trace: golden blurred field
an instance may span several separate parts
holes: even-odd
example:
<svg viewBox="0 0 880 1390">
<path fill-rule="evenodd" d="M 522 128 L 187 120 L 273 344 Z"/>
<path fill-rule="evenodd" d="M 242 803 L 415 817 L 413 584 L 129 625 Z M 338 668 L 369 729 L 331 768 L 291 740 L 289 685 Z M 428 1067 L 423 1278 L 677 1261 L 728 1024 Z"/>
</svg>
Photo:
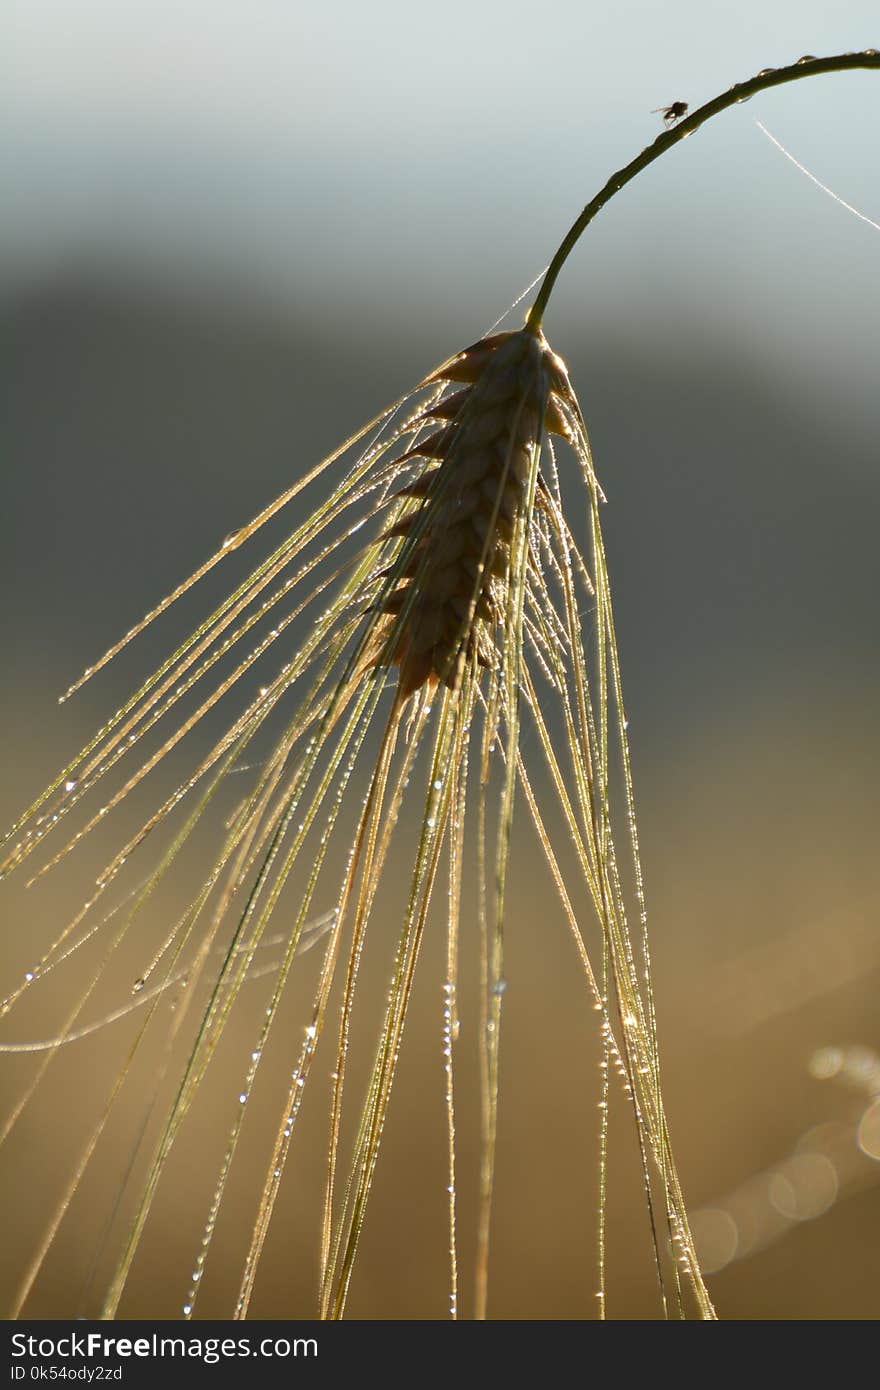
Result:
<svg viewBox="0 0 880 1390">
<path fill-rule="evenodd" d="M 669 507 L 645 569 L 678 547 L 682 575 L 652 589 L 626 561 L 628 544 L 612 487 L 606 523 L 617 583 L 623 665 L 630 710 L 667 1101 L 683 1180 L 712 1274 L 709 1282 L 721 1316 L 737 1318 L 876 1317 L 880 1267 L 880 1165 L 858 1145 L 858 1127 L 878 1087 L 877 756 L 869 630 L 861 647 L 856 593 L 831 661 L 824 646 L 827 629 L 789 619 L 790 644 L 771 649 L 782 603 L 793 616 L 814 602 L 771 566 L 778 530 L 752 558 L 771 611 L 752 606 L 717 649 L 691 641 L 712 594 L 736 616 L 744 578 L 731 567 L 744 538 L 735 518 L 717 541 L 717 566 L 698 587 L 688 589 L 688 527 L 698 524 Z M 499 1164 L 490 1312 L 500 1318 L 588 1317 L 594 1315 L 598 1064 L 597 1024 L 550 883 L 522 817 L 511 885 Z M 352 1317 L 441 1317 L 446 1307 L 445 1150 L 441 1048 L 443 945 L 439 924 L 427 939 L 350 1309 Z M 138 581 L 120 559 L 144 531 L 137 505 L 116 511 L 118 492 L 74 527 L 75 572 L 47 598 L 24 589 L 18 665 L 7 688 L 6 821 L 100 719 L 97 685 L 59 710 L 53 699 L 73 668 L 112 620 L 83 614 L 77 592 L 112 579 L 102 540 L 119 566 L 114 591 L 93 600 L 119 627 L 120 588 L 159 591 L 165 546 L 150 547 L 149 576 Z M 3 1151 L 8 1240 L 3 1276 L 7 1297 L 32 1252 L 134 1028 L 126 1019 L 67 1049 Z M 178 1144 L 122 1312 L 139 1317 L 175 1315 L 181 1305 L 261 996 L 258 984 Z M 142 1116 L 156 1055 L 140 1067 L 26 1308 L 34 1317 L 94 1312 L 108 1264 L 106 1227 Z M 254 1312 L 264 1317 L 313 1313 L 329 1062 L 313 1082 L 258 1285 Z M 295 1028 L 292 1021 L 263 1071 L 215 1240 L 199 1312 L 228 1314 Z M 618 1097 L 612 1108 L 608 1313 L 616 1318 L 657 1315 L 631 1119 Z M 29 892 L 16 879 L 3 886 L 7 979 L 18 979 L 117 839 L 103 829 L 94 844 Z M 463 1023 L 458 1055 L 462 1308 L 468 1307 L 477 1161 L 476 946 L 463 923 Z M 5 1030 L 9 1038 L 44 1036 L 60 1023 L 79 968 L 75 961 L 48 980 Z M 133 322 L 157 361 L 165 320 L 132 308 L 122 330 L 88 304 L 78 310 L 105 367 L 110 346 Z M 371 1046 L 394 926 L 371 942 L 356 1022 L 363 1049 Z M 149 950 L 135 939 L 101 997 L 107 1010 L 127 998 Z M 128 674 L 156 658 L 153 634 L 108 685 L 121 697 Z M 238 358 L 260 376 L 262 338 L 237 328 Z M 33 1061 L 6 1057 L 3 1093 L 14 1100 Z M 179 899 L 158 897 L 142 925 L 153 941 Z M 200 350 L 219 378 L 225 368 L 222 325 Z M 187 544 L 189 503 L 167 521 L 170 548 Z M 161 513 L 170 484 L 165 473 L 148 488 Z M 840 595 L 850 582 L 847 545 L 839 543 Z M 317 967 L 317 952 L 302 959 L 303 992 Z M 619 509 L 645 524 L 637 494 Z M 197 841 L 196 864 L 211 850 L 208 828 Z M 72 613 L 89 638 L 68 630 Z M 396 868 L 406 872 L 406 837 Z"/>
</svg>

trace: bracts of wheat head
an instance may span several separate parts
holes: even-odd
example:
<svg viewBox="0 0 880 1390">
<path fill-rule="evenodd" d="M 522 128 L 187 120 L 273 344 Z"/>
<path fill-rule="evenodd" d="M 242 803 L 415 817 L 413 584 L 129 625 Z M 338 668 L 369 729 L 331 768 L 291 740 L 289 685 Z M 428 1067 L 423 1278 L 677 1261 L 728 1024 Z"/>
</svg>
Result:
<svg viewBox="0 0 880 1390">
<path fill-rule="evenodd" d="M 23 1310 L 148 1036 L 187 1040 L 179 1074 L 156 1077 L 149 1153 L 139 1167 L 101 1314 L 116 1314 L 168 1161 L 235 1008 L 271 941 L 279 952 L 266 1008 L 241 1079 L 239 1104 L 206 1208 L 204 1234 L 181 1307 L 193 1317 L 253 1087 L 287 987 L 319 919 L 324 925 L 320 971 L 265 1173 L 233 1312 L 246 1317 L 316 1053 L 326 1032 L 335 1051 L 320 1242 L 319 1306 L 322 1317 L 343 1316 L 366 1214 L 424 933 L 435 924 L 447 934 L 443 1032 L 448 1144 L 450 1312 L 459 1314 L 454 1064 L 459 934 L 478 932 L 482 959 L 481 1076 L 482 1112 L 474 1312 L 486 1317 L 504 991 L 504 941 L 510 848 L 515 816 L 532 825 L 598 1017 L 605 1086 L 599 1142 L 599 1311 L 604 1315 L 608 1076 L 618 1075 L 634 1114 L 662 1308 L 714 1316 L 693 1248 L 664 1114 L 624 709 L 595 477 L 583 418 L 567 372 L 537 327 L 483 338 L 449 359 L 240 530 L 87 673 L 89 677 L 210 570 L 304 492 L 325 494 L 114 714 L 5 838 L 4 874 L 50 843 L 39 873 L 56 864 L 163 763 L 182 754 L 220 701 L 248 692 L 210 746 L 103 867 L 87 899 L 3 1002 L 2 1017 L 76 956 L 98 954 L 53 1037 L 36 1044 L 6 1041 L 4 1051 L 35 1051 L 35 1067 L 5 1123 L 5 1142 L 59 1054 L 91 1031 L 90 1010 L 110 961 L 147 917 L 155 889 L 175 865 L 216 796 L 262 738 L 271 742 L 247 793 L 224 823 L 219 851 L 182 914 L 163 926 L 129 999 L 103 1018 L 106 1028 L 129 1016 L 138 1026 L 22 1279 L 13 1313 Z M 348 1157 L 342 1158 L 352 1020 L 365 941 L 384 915 L 383 879 L 401 816 L 416 800 L 419 829 L 374 1057 Z M 106 912 L 133 857 L 145 855 L 164 829 L 167 841 L 145 880 Z M 572 848 L 563 857 L 549 823 L 551 807 Z M 480 885 L 474 902 L 464 892 L 471 864 Z M 614 842 L 617 818 L 623 828 L 625 868 Z M 343 849 L 342 874 L 328 850 Z M 578 496 L 576 515 L 562 493 Z"/>
</svg>

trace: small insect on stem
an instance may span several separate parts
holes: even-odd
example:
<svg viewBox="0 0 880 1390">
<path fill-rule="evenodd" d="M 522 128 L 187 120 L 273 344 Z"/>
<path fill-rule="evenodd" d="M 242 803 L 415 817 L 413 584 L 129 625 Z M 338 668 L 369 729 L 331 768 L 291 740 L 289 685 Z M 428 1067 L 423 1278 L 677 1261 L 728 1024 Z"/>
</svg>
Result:
<svg viewBox="0 0 880 1390">
<path fill-rule="evenodd" d="M 667 127 L 672 125 L 685 116 L 688 111 L 688 103 L 678 100 L 666 106 L 658 108 L 654 108 L 652 113 L 658 113 L 662 114 L 664 122 Z"/>
</svg>

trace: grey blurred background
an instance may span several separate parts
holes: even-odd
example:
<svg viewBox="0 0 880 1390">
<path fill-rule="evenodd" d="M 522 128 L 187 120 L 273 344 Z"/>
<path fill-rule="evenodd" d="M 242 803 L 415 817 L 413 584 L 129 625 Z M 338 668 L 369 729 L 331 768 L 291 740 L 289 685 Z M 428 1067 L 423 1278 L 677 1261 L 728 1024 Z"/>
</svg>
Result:
<svg viewBox="0 0 880 1390">
<path fill-rule="evenodd" d="M 59 712 L 56 695 L 148 606 L 319 456 L 450 352 L 483 333 L 538 273 L 586 199 L 662 127 L 654 108 L 682 98 L 694 106 L 766 65 L 880 44 L 876 3 L 598 3 L 453 0 L 445 6 L 222 0 L 31 0 L 6 6 L 0 25 L 0 292 L 4 314 L 2 820 L 7 822 L 129 687 L 124 663 Z M 819 179 L 880 221 L 876 149 L 880 78 L 854 72 L 786 87 L 727 112 L 643 174 L 594 223 L 560 279 L 546 326 L 579 391 L 608 503 L 605 516 L 637 780 L 670 1111 L 686 1188 L 701 1223 L 720 1313 L 734 1317 L 871 1317 L 880 1314 L 880 1155 L 857 1132 L 880 1088 L 878 805 L 878 333 L 880 237 L 801 176 L 755 127 L 758 117 Z M 560 1011 L 573 967 L 567 945 L 534 940 L 541 907 L 512 926 L 510 1071 L 506 1097 L 520 1177 L 501 1175 L 496 1316 L 583 1316 L 591 1312 L 591 1250 L 580 1248 L 564 1203 L 591 1203 L 592 1114 L 583 1119 L 586 1149 L 567 1154 L 572 1088 L 555 1055 L 534 1046 L 535 972 Z M 381 1234 L 351 1311 L 367 1316 L 443 1315 L 443 1234 L 431 1224 L 424 1262 L 381 1264 Z M 429 1099 L 413 1084 L 406 1134 L 389 1130 L 390 1164 L 437 1145 L 440 1087 Z M 825 1188 L 800 1194 L 786 1163 L 817 1125 L 833 1125 L 844 1157 L 822 1150 Z M 17 963 L 32 910 L 13 888 L 2 906 Z M 62 1313 L 79 1274 L 57 1268 L 34 1311 Z M 616 1316 L 651 1307 L 622 1259 Z M 282 1265 L 265 1314 L 298 1310 Z M 379 1189 L 373 1218 L 380 1233 L 401 1219 Z M 39 1165 L 40 1127 L 19 1161 Z M 637 1217 L 620 1208 L 621 1243 Z M 135 1315 L 156 1312 L 147 1286 Z"/>
</svg>

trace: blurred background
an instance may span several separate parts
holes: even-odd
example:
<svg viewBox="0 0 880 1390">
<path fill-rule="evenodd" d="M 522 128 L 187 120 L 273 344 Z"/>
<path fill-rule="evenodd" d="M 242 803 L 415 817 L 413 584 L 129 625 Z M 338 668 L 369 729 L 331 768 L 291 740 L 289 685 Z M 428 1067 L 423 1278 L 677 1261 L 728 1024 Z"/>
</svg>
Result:
<svg viewBox="0 0 880 1390">
<path fill-rule="evenodd" d="M 4 211 L 0 272 L 4 335 L 2 786 L 0 820 L 8 823 L 170 645 L 171 624 L 59 710 L 57 695 L 140 614 L 308 466 L 450 352 L 481 335 L 540 272 L 584 201 L 663 127 L 653 109 L 681 99 L 694 106 L 768 65 L 880 44 L 880 15 L 869 0 L 697 3 L 451 0 L 445 6 L 222 0 L 30 0 L 5 6 L 0 26 L 0 174 Z M 604 514 L 632 739 L 672 1140 L 720 1315 L 729 1318 L 866 1318 L 880 1315 L 880 955 L 878 647 L 878 236 L 803 177 L 756 128 L 756 118 L 841 197 L 880 221 L 875 137 L 880 98 L 877 73 L 850 73 L 784 87 L 724 114 L 641 176 L 594 223 L 562 275 L 545 325 L 579 392 L 608 504 Z M 594 1296 L 596 1037 L 572 948 L 538 872 L 511 917 L 492 1316 L 592 1317 Z M 364 1318 L 445 1315 L 444 1141 L 438 1000 L 442 946 L 429 944 L 349 1312 Z M 92 1061 L 29 1109 L 7 1154 L 5 1289 L 29 1259 L 70 1166 Z M 208 1195 L 195 1164 L 181 1158 L 124 1311 L 147 1318 L 179 1308 Z M 28 1308 L 36 1317 L 95 1311 L 88 1273 L 124 1148 L 100 1157 L 95 1180 L 72 1211 Z M 318 1238 L 297 1189 L 280 1214 L 256 1313 L 311 1315 Z M 610 1316 L 656 1313 L 637 1181 L 612 1184 Z M 50 882 L 38 891 L 3 884 L 6 974 L 17 980 L 72 900 Z M 474 1145 L 463 1095 L 462 1230 L 473 1213 Z M 302 1147 L 303 1184 L 320 1179 L 321 1111 Z M 251 1211 L 242 1198 L 217 1239 L 237 1251 Z M 200 1310 L 225 1316 L 230 1297 L 220 1275 Z M 618 1148 L 633 1147 L 621 1112 Z"/>
</svg>

